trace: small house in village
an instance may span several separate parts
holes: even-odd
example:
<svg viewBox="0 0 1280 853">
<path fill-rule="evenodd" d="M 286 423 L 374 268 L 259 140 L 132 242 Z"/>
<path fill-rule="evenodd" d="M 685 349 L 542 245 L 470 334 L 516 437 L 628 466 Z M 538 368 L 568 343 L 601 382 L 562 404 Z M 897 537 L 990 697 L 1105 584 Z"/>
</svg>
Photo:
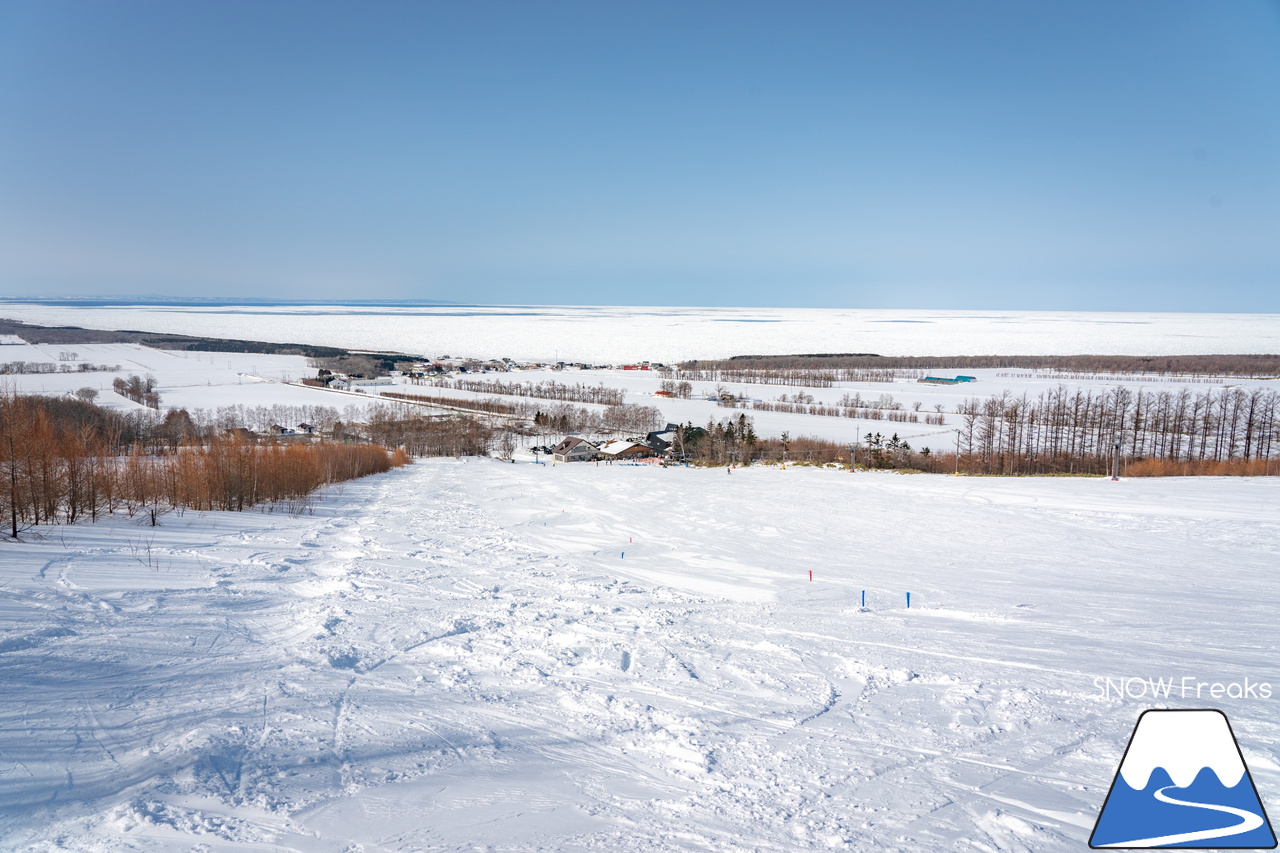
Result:
<svg viewBox="0 0 1280 853">
<path fill-rule="evenodd" d="M 270 429 L 270 434 L 280 441 L 309 441 L 319 438 L 315 433 L 315 428 L 309 425 L 301 425 L 296 429 L 278 424 L 273 424 Z"/>
<path fill-rule="evenodd" d="M 553 448 L 553 459 L 557 462 L 588 461 L 595 459 L 599 451 L 596 446 L 579 437 L 571 436 L 566 438 Z"/>
<path fill-rule="evenodd" d="M 675 443 L 677 431 L 680 427 L 676 424 L 668 423 L 664 430 L 648 432 L 644 443 L 656 454 L 662 455 L 667 453 Z"/>
<path fill-rule="evenodd" d="M 655 455 L 653 449 L 645 444 L 627 440 L 613 440 L 602 445 L 599 450 L 602 457 L 616 459 L 627 459 L 651 456 Z"/>
</svg>

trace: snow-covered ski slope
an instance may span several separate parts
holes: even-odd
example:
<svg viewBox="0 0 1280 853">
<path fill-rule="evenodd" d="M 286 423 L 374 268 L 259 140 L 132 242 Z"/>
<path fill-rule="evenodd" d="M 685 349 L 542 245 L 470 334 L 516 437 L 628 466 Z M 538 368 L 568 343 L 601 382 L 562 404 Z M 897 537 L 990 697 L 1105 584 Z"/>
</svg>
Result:
<svg viewBox="0 0 1280 853">
<path fill-rule="evenodd" d="M 478 459 L 429 461 L 331 491 L 310 514 L 169 514 L 156 529 L 127 520 L 42 530 L 43 538 L 0 544 L 0 849 L 45 851 L 796 851 L 1081 851 L 1138 714 L 1148 706 L 1219 707 L 1229 714 L 1264 804 L 1280 799 L 1280 699 L 1102 699 L 1095 677 L 1270 682 L 1276 689 L 1280 479 L 993 479 L 775 468 L 692 470 L 624 466 L 507 464 Z"/>
</svg>

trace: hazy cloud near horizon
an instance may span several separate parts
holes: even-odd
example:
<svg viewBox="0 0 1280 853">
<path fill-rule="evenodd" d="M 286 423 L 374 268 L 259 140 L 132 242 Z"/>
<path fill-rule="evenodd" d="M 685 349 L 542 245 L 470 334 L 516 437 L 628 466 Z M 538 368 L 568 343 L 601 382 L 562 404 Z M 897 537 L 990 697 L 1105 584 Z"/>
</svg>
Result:
<svg viewBox="0 0 1280 853">
<path fill-rule="evenodd" d="M 85 3 L 0 3 L 0 295 L 135 293 L 337 299 L 435 299 L 483 303 L 897 307 L 1278 312 L 1280 304 L 1280 14 L 1275 3 L 1137 2 L 1058 5 L 807 3 L 787 9 L 764 3 L 543 4 L 151 2 Z"/>
</svg>

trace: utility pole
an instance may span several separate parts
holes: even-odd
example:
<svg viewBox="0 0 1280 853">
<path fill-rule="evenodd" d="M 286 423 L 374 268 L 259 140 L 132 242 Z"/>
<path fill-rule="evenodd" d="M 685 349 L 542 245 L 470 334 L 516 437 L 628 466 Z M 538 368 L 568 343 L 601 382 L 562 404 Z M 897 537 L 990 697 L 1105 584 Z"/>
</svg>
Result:
<svg viewBox="0 0 1280 853">
<path fill-rule="evenodd" d="M 1119 481 L 1119 476 L 1120 460 L 1122 444 L 1122 434 L 1118 434 L 1114 443 L 1114 453 L 1112 477 L 1112 481 Z"/>
</svg>

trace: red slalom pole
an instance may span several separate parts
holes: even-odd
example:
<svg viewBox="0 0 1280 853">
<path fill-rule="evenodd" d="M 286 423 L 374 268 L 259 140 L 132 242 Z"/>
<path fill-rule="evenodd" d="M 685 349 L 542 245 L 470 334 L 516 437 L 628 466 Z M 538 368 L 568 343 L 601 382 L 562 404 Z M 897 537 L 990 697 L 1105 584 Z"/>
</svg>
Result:
<svg viewBox="0 0 1280 853">
<path fill-rule="evenodd" d="M 812 570 L 809 570 L 809 581 L 811 582 L 813 579 L 812 574 L 813 576 L 813 574 Z"/>
</svg>

